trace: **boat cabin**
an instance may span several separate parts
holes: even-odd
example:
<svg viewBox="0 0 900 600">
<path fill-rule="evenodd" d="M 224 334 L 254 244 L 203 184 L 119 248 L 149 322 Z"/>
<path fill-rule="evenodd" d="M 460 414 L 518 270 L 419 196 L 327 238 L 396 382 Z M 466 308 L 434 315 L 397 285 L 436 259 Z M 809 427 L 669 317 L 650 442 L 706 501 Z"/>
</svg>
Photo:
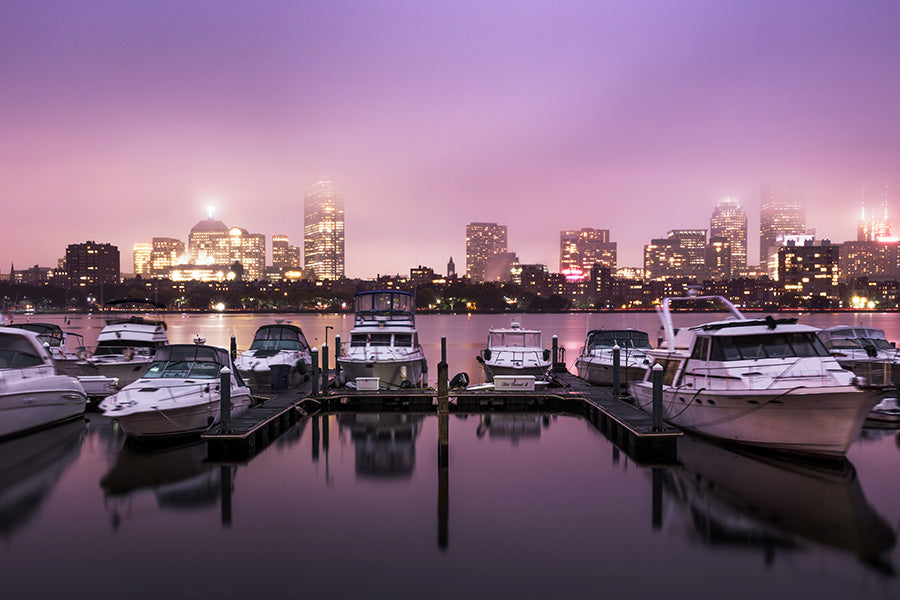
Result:
<svg viewBox="0 0 900 600">
<path fill-rule="evenodd" d="M 259 351 L 270 351 L 274 354 L 282 350 L 292 351 L 309 349 L 309 345 L 301 329 L 297 326 L 285 324 L 262 325 L 257 331 L 250 347 L 250 351 L 255 351 L 255 356 L 259 356 Z"/>
<path fill-rule="evenodd" d="M 586 351 L 611 349 L 617 345 L 623 350 L 630 349 L 648 349 L 652 348 L 648 334 L 642 331 L 629 329 L 627 330 L 592 330 L 588 334 L 585 346 Z"/>
<path fill-rule="evenodd" d="M 16 369 L 40 366 L 47 364 L 38 347 L 35 347 L 36 337 L 32 338 L 27 334 L 16 332 L 1 332 L 0 337 L 0 369 Z"/>
<path fill-rule="evenodd" d="M 415 303 L 414 297 L 410 292 L 392 291 L 383 291 L 361 292 L 356 294 L 354 302 L 355 318 L 355 326 L 373 325 L 382 327 L 392 324 L 410 326 L 414 325 Z"/>
<path fill-rule="evenodd" d="M 193 344 L 176 344 L 162 347 L 157 351 L 151 364 L 142 379 L 172 378 L 185 379 L 219 379 L 221 368 L 229 368 L 240 386 L 244 385 L 237 370 L 232 367 L 229 353 L 225 350 L 217 347 Z"/>
<path fill-rule="evenodd" d="M 377 347 L 387 347 L 414 348 L 418 346 L 418 342 L 417 333 L 401 332 L 392 333 L 388 332 L 374 332 L 372 333 L 351 333 L 350 344 L 350 348 Z"/>
<path fill-rule="evenodd" d="M 818 331 L 818 337 L 825 345 L 827 349 L 833 352 L 850 351 L 859 351 L 874 356 L 880 351 L 894 351 L 895 347 L 887 340 L 883 331 L 879 329 L 870 327 L 844 326 L 837 326 Z"/>
</svg>

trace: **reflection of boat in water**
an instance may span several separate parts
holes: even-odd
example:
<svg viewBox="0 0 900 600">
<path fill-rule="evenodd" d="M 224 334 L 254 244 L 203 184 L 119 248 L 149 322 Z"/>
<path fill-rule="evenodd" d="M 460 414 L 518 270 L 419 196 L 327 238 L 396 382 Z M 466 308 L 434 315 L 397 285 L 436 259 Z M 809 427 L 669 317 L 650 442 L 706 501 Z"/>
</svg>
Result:
<svg viewBox="0 0 900 600">
<path fill-rule="evenodd" d="M 762 547 L 771 559 L 774 552 L 800 549 L 805 541 L 850 553 L 878 571 L 892 573 L 895 567 L 888 562 L 889 553 L 896 543 L 896 533 L 867 501 L 853 466 L 850 462 L 795 462 L 769 454 L 726 448 L 693 437 L 683 437 L 678 441 L 678 454 L 683 466 L 664 470 L 669 494 L 689 509 L 694 531 L 703 543 L 719 546 Z"/>
<path fill-rule="evenodd" d="M 490 439 L 509 439 L 514 446 L 522 439 L 536 439 L 540 438 L 542 426 L 549 426 L 549 415 L 544 415 L 523 413 L 501 414 L 482 414 L 476 433 L 479 438 L 487 434 Z"/>
<path fill-rule="evenodd" d="M 424 415 L 391 414 L 342 414 L 337 417 L 339 426 L 350 430 L 356 453 L 356 476 L 381 477 L 407 477 L 412 475 L 415 465 L 415 443 Z"/>
<path fill-rule="evenodd" d="M 159 507 L 184 510 L 209 508 L 217 505 L 222 494 L 221 468 L 204 462 L 206 455 L 206 445 L 198 441 L 186 445 L 164 447 L 151 452 L 140 451 L 127 442 L 120 450 L 112 467 L 101 479 L 100 484 L 112 512 L 113 526 L 117 527 L 132 498 L 144 491 L 154 494 Z"/>
<path fill-rule="evenodd" d="M 8 538 L 39 512 L 42 505 L 49 497 L 54 487 L 64 472 L 78 459 L 86 430 L 85 420 L 77 420 L 0 443 L 0 535 Z"/>
</svg>

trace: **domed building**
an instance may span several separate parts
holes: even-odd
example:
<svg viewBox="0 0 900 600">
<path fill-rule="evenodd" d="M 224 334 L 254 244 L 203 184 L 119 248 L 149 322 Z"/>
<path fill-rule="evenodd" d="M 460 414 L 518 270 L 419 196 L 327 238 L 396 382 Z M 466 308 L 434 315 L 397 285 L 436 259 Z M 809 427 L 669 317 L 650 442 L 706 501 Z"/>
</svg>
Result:
<svg viewBox="0 0 900 600">
<path fill-rule="evenodd" d="M 235 262 L 240 262 L 244 269 L 243 279 L 248 280 L 259 280 L 263 278 L 266 257 L 265 236 L 261 234 L 251 234 L 247 230 L 236 227 L 229 228 L 221 221 L 211 218 L 199 222 L 191 229 L 188 242 L 188 253 L 192 265 L 221 265 L 228 268 Z"/>
</svg>

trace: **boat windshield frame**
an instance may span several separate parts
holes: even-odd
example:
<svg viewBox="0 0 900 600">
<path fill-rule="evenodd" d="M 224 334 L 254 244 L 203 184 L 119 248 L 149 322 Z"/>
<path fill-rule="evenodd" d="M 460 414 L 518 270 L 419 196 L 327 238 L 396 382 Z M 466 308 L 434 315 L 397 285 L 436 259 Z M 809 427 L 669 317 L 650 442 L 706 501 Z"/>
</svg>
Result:
<svg viewBox="0 0 900 600">
<path fill-rule="evenodd" d="M 299 351 L 308 350 L 309 346 L 307 341 L 300 328 L 292 325 L 277 324 L 275 325 L 265 325 L 259 328 L 256 333 L 249 349 L 252 350 L 276 350 Z M 271 334 L 278 334 L 276 337 Z"/>
<path fill-rule="evenodd" d="M 652 349 L 649 336 L 646 332 L 635 330 L 593 330 L 588 333 L 586 345 L 588 349 L 602 350 L 611 349 L 617 344 L 620 348 L 633 348 L 641 350 Z"/>
<path fill-rule="evenodd" d="M 193 344 L 177 344 L 160 347 L 141 379 L 165 379 L 169 378 L 194 379 L 217 379 L 222 368 L 227 367 L 237 376 L 236 372 L 233 368 L 227 351 L 216 347 Z"/>
<path fill-rule="evenodd" d="M 537 331 L 521 330 L 491 330 L 488 336 L 488 348 L 542 348 L 541 332 Z"/>
<path fill-rule="evenodd" d="M 378 290 L 357 293 L 354 299 L 355 323 L 359 325 L 375 322 L 398 321 L 406 321 L 413 325 L 415 310 L 415 297 L 409 292 L 394 290 Z"/>
<path fill-rule="evenodd" d="M 731 336 L 716 335 L 712 336 L 702 335 L 697 336 L 690 357 L 695 360 L 708 360 L 712 362 L 726 362 L 767 359 L 803 358 L 810 357 L 823 358 L 831 355 L 814 331 L 774 331 L 770 332 Z"/>
</svg>

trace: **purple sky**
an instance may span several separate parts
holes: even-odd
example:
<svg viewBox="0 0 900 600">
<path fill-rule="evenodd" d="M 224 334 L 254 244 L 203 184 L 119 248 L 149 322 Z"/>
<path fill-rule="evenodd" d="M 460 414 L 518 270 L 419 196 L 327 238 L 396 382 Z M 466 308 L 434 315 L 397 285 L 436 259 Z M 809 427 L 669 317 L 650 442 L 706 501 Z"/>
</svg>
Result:
<svg viewBox="0 0 900 600">
<path fill-rule="evenodd" d="M 465 224 L 476 220 L 509 225 L 509 247 L 524 262 L 558 267 L 559 231 L 586 227 L 607 228 L 619 246 L 619 266 L 640 266 L 643 244 L 673 228 L 705 228 L 718 198 L 737 195 L 749 214 L 751 264 L 757 259 L 760 189 L 763 182 L 802 184 L 808 194 L 808 225 L 836 243 L 854 238 L 861 186 L 875 195 L 889 185 L 894 218 L 900 149 L 899 3 L 892 1 L 830 2 L 822 0 L 748 2 L 552 0 L 544 2 L 464 0 L 298 1 L 61 1 L 0 2 L 0 198 L 5 226 L 0 242 L 0 268 L 55 265 L 68 243 L 92 240 L 119 245 L 123 271 L 131 271 L 131 244 L 160 236 L 184 239 L 215 197 L 216 218 L 255 233 L 285 233 L 302 246 L 303 194 L 318 178 L 331 178 L 344 191 L 346 210 L 346 268 L 348 276 L 403 273 L 418 263 L 443 271 L 450 256 L 465 270 Z"/>
</svg>

